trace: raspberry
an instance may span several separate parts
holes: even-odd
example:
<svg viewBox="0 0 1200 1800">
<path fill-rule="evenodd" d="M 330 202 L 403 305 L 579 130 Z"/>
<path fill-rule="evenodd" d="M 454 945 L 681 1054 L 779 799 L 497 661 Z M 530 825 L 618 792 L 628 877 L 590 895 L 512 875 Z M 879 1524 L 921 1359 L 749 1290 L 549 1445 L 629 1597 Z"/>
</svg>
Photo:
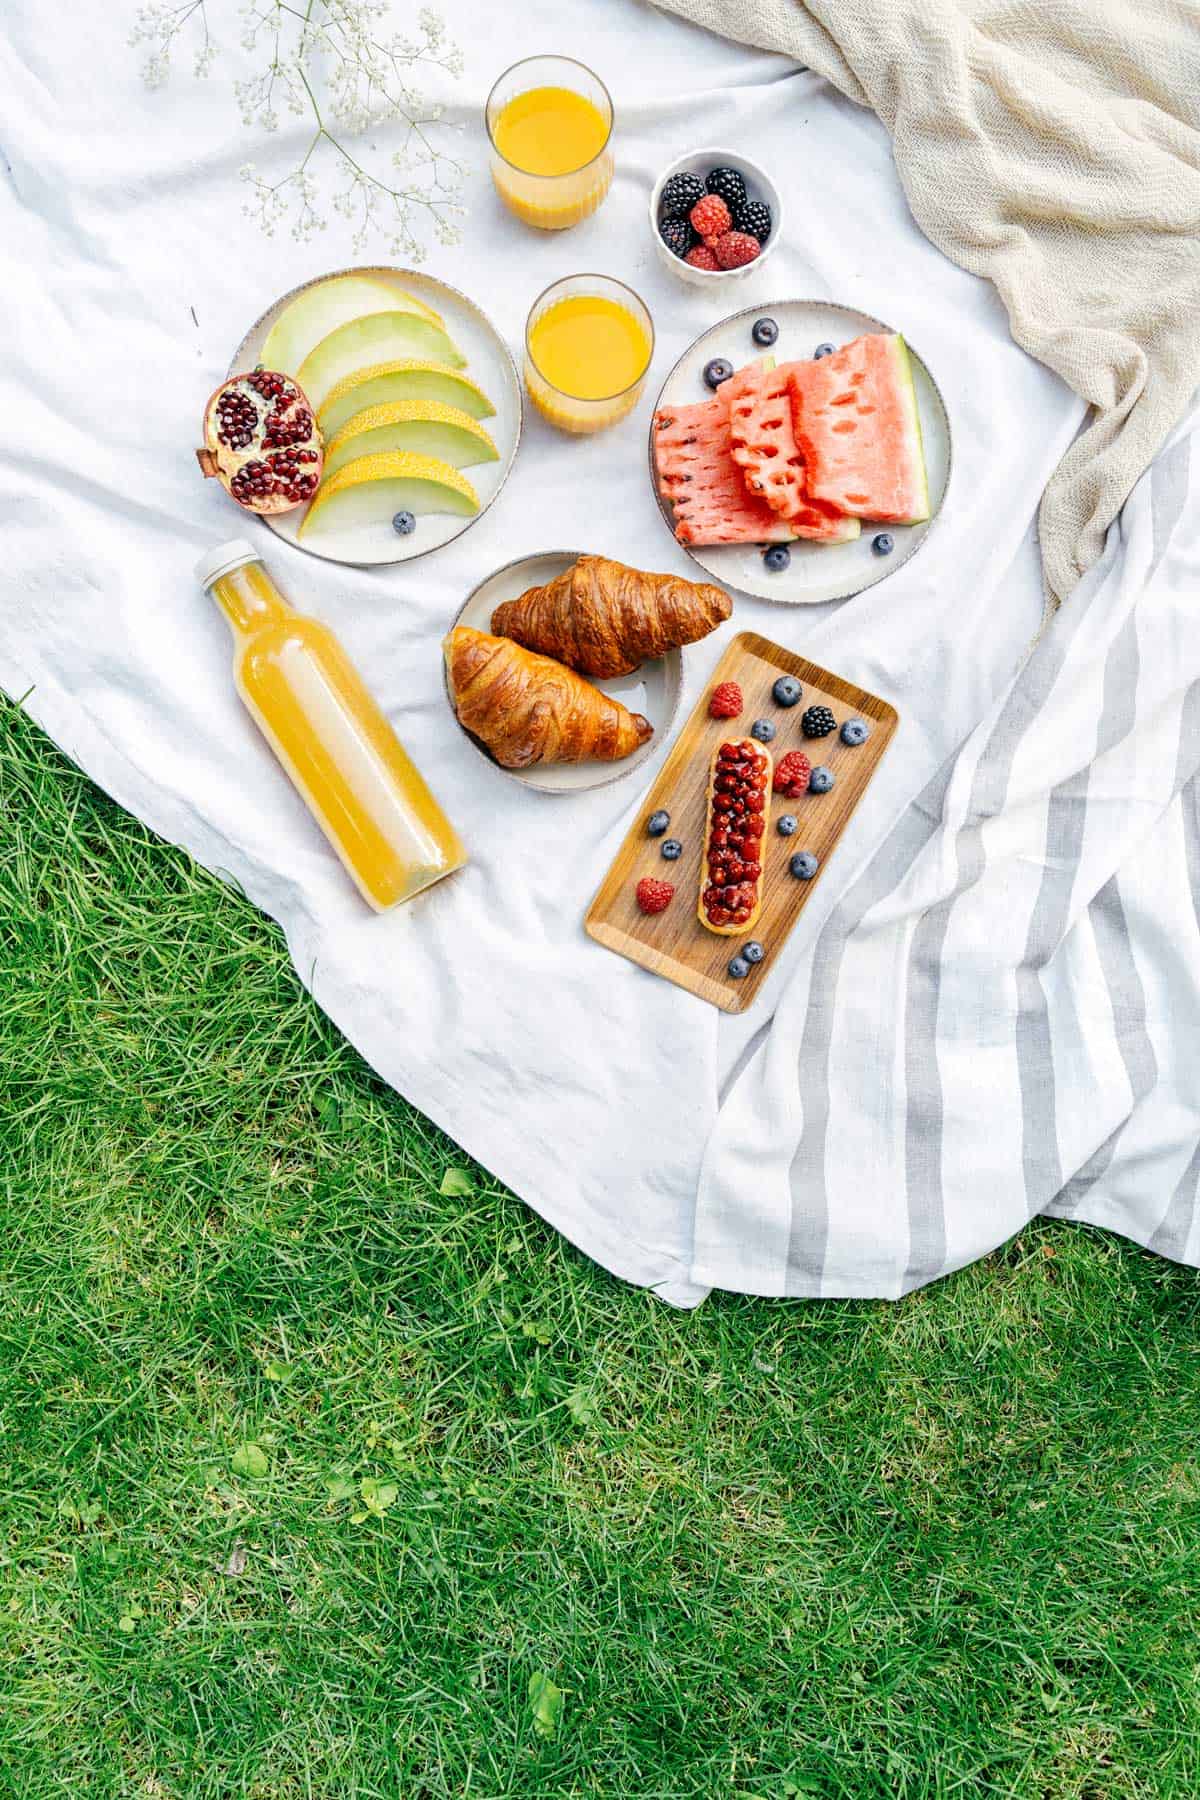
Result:
<svg viewBox="0 0 1200 1800">
<path fill-rule="evenodd" d="M 776 766 L 774 774 L 774 791 L 789 799 L 799 798 L 808 790 L 811 773 L 811 763 L 803 752 L 793 750 L 785 754 Z"/>
<path fill-rule="evenodd" d="M 698 244 L 687 253 L 683 259 L 690 266 L 712 272 L 719 270 L 719 265 L 712 251 L 702 244 Z"/>
<path fill-rule="evenodd" d="M 635 892 L 638 905 L 643 914 L 652 915 L 660 913 L 670 904 L 675 892 L 673 884 L 653 878 L 644 878 L 638 882 Z"/>
<path fill-rule="evenodd" d="M 713 251 L 719 265 L 724 270 L 734 269 L 747 265 L 758 257 L 761 247 L 758 240 L 748 233 L 729 231 L 717 238 Z"/>
<path fill-rule="evenodd" d="M 711 717 L 721 719 L 731 719 L 739 716 L 743 708 L 743 695 L 740 687 L 736 682 L 729 681 L 719 684 L 714 690 L 710 699 L 709 713 Z"/>
<path fill-rule="evenodd" d="M 729 232 L 732 224 L 729 207 L 720 196 L 711 194 L 698 201 L 692 208 L 689 216 L 691 224 L 699 237 L 706 238 Z"/>
</svg>

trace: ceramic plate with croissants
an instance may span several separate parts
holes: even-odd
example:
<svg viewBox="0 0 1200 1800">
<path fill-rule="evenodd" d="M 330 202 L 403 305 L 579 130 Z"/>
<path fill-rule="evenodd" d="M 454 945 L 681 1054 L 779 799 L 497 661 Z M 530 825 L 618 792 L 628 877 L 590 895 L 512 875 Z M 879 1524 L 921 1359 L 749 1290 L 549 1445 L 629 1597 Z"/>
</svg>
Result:
<svg viewBox="0 0 1200 1800">
<path fill-rule="evenodd" d="M 682 686 L 680 649 L 705 637 L 731 615 L 731 600 L 722 588 L 670 575 L 638 570 L 606 557 L 558 550 L 524 558 L 497 571 L 471 594 L 444 641 L 446 690 L 459 723 L 486 757 L 531 786 L 550 792 L 570 792 L 601 785 L 632 771 L 664 741 L 672 722 Z"/>
</svg>

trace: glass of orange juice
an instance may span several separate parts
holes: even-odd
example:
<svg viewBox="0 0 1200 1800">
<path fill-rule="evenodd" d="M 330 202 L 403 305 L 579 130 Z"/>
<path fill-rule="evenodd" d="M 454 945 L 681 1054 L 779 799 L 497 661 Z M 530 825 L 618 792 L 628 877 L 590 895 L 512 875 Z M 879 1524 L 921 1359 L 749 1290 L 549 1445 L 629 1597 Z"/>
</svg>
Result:
<svg viewBox="0 0 1200 1800">
<path fill-rule="evenodd" d="M 539 56 L 515 64 L 497 79 L 485 106 L 494 186 L 511 210 L 526 223 L 546 231 L 568 228 L 597 210 L 608 192 L 613 176 L 611 141 L 614 107 L 604 83 L 582 64 L 565 57 Z"/>
<path fill-rule="evenodd" d="M 624 284 L 604 275 L 582 274 L 553 283 L 537 298 L 528 316 L 525 338 L 525 382 L 533 404 L 551 423 L 568 432 L 585 435 L 605 428 L 626 416 L 638 400 L 653 353 L 654 337 L 651 317 L 640 297 Z"/>
</svg>

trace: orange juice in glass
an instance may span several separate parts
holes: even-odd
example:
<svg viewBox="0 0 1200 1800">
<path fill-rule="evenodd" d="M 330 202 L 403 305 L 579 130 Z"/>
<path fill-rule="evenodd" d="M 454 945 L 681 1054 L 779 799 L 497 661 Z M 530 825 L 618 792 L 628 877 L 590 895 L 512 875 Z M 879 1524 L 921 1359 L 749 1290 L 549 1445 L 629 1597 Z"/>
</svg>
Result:
<svg viewBox="0 0 1200 1800">
<path fill-rule="evenodd" d="M 525 348 L 525 381 L 532 403 L 556 427 L 579 435 L 599 431 L 625 417 L 638 401 L 655 343 L 651 318 L 640 297 L 622 283 L 601 275 L 578 275 L 554 283 L 536 300 L 527 320 Z"/>
<path fill-rule="evenodd" d="M 614 174 L 611 141 L 614 108 L 605 85 L 583 65 L 568 58 L 545 56 L 518 62 L 497 80 L 485 105 L 493 182 L 509 208 L 528 225 L 547 230 L 566 229 L 597 210 L 608 192 Z"/>
</svg>

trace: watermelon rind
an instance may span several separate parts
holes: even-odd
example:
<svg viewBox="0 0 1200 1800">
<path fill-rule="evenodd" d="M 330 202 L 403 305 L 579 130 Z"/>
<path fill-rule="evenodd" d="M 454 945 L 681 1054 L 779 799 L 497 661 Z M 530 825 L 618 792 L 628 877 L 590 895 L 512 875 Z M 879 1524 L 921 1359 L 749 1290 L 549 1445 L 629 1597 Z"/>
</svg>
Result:
<svg viewBox="0 0 1200 1800">
<path fill-rule="evenodd" d="M 931 514 L 921 421 L 910 353 L 902 335 L 897 334 L 893 341 L 892 352 L 896 365 L 897 383 L 906 416 L 905 423 L 912 449 L 914 471 L 919 484 L 920 499 L 908 522 L 919 523 L 928 520 Z"/>
</svg>

